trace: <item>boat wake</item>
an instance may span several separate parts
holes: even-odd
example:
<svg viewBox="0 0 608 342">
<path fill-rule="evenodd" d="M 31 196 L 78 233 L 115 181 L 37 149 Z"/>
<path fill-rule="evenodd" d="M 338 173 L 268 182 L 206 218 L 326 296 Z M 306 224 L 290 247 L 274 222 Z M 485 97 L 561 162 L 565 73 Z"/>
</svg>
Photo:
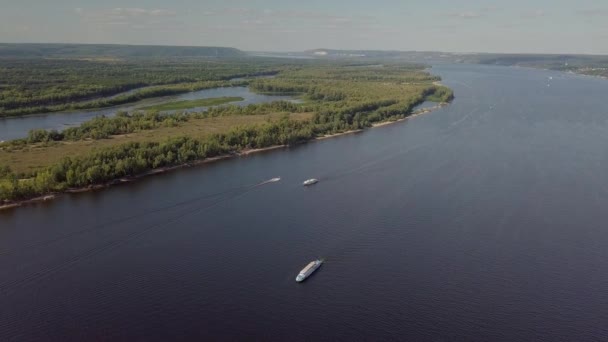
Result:
<svg viewBox="0 0 608 342">
<path fill-rule="evenodd" d="M 274 177 L 276 178 L 272 178 L 268 180 L 262 182 L 254 186 L 259 186 L 264 185 L 270 183 L 278 182 L 282 179 L 279 177 Z"/>
<path fill-rule="evenodd" d="M 39 241 L 35 241 L 25 245 L 26 249 L 44 246 L 93 231 L 109 227 L 151 215 L 164 212 L 168 212 L 173 209 L 179 210 L 193 204 L 195 205 L 199 202 L 204 201 L 223 201 L 227 198 L 240 195 L 250 191 L 254 188 L 263 185 L 280 181 L 281 177 L 276 177 L 256 184 L 241 186 L 210 194 L 202 194 L 186 200 L 169 204 L 168 205 L 149 209 L 139 213 L 125 217 L 111 220 L 68 233 L 56 237 L 48 240 Z M 0 256 L 5 255 L 24 250 L 23 245 L 18 249 L 12 250 L 10 249 L 0 250 Z"/>
<path fill-rule="evenodd" d="M 117 224 L 124 223 L 154 214 L 166 215 L 166 219 L 161 219 L 151 225 L 146 225 L 138 229 L 133 230 L 120 237 L 109 241 L 101 242 L 91 248 L 71 256 L 40 271 L 26 275 L 20 278 L 0 282 L 0 292 L 6 292 L 29 284 L 38 282 L 54 274 L 66 270 L 83 261 L 111 251 L 135 240 L 154 230 L 159 230 L 171 227 L 175 227 L 178 222 L 210 209 L 228 201 L 234 200 L 256 190 L 259 186 L 280 181 L 279 176 L 257 184 L 241 186 L 212 194 L 202 194 L 193 198 L 161 207 L 152 209 L 133 215 L 113 220 L 97 225 L 88 227 L 47 240 L 30 242 L 27 247 L 13 250 L 0 250 L 0 255 L 5 255 L 28 251 L 34 248 L 38 249 L 44 246 L 63 242 L 69 239 L 100 230 L 115 228 Z"/>
</svg>

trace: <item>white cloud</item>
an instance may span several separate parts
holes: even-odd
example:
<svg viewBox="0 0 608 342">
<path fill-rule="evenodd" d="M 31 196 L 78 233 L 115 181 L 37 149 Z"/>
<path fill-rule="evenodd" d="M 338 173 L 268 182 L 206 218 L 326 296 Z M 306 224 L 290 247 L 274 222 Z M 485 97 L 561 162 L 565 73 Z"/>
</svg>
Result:
<svg viewBox="0 0 608 342">
<path fill-rule="evenodd" d="M 481 12 L 493 12 L 498 10 L 499 8 L 495 6 L 486 6 L 481 8 Z"/>
<path fill-rule="evenodd" d="M 583 9 L 585 10 L 580 10 L 579 9 L 578 14 L 585 16 L 591 17 L 604 16 L 608 16 L 608 9 Z"/>
<path fill-rule="evenodd" d="M 306 21 L 322 21 L 336 23 L 343 23 L 359 21 L 373 21 L 375 18 L 371 16 L 359 16 L 337 15 L 330 14 L 325 12 L 305 10 L 279 10 L 265 9 L 259 10 L 248 8 L 225 8 L 215 11 L 206 11 L 202 14 L 208 16 L 214 15 L 229 16 L 237 16 L 250 18 L 259 18 L 281 20 L 283 19 L 290 20 L 296 19 Z"/>
<path fill-rule="evenodd" d="M 176 12 L 171 10 L 163 9 L 155 9 L 133 8 L 113 8 L 112 12 L 119 15 L 134 16 L 175 16 Z"/>
<path fill-rule="evenodd" d="M 222 12 L 228 14 L 244 15 L 248 15 L 255 14 L 256 12 L 256 10 L 247 8 L 236 7 L 238 8 L 226 8 L 221 11 Z"/>
<path fill-rule="evenodd" d="M 162 9 L 155 8 L 151 9 L 139 8 L 126 8 L 116 7 L 118 8 L 95 10 L 88 10 L 81 8 L 75 8 L 74 10 L 81 18 L 96 21 L 104 21 L 120 19 L 155 17 L 172 17 L 178 15 L 174 10 Z"/>
<path fill-rule="evenodd" d="M 345 14 L 337 15 L 321 11 L 301 10 L 282 10 L 239 8 L 225 8 L 203 13 L 204 15 L 221 17 L 220 22 L 209 21 L 207 24 L 203 24 L 203 31 L 210 32 L 241 32 L 249 34 L 257 33 L 318 32 L 325 31 L 333 32 L 337 31 L 353 33 L 375 31 L 388 31 L 392 29 L 382 26 L 378 26 L 376 18 L 368 15 L 349 15 Z"/>
<path fill-rule="evenodd" d="M 471 11 L 465 11 L 463 12 L 457 12 L 448 14 L 448 16 L 457 18 L 468 19 L 473 19 L 481 17 L 481 14 L 477 12 Z"/>
<path fill-rule="evenodd" d="M 119 30 L 140 30 L 163 31 L 183 26 L 180 22 L 176 20 L 177 13 L 174 10 L 154 8 L 127 8 L 118 7 L 114 8 L 89 10 L 90 9 L 77 8 L 73 11 L 80 17 L 82 23 L 92 30 L 102 31 L 106 29 Z"/>
<path fill-rule="evenodd" d="M 530 19 L 543 17 L 547 14 L 546 13 L 544 10 L 538 9 L 536 10 L 523 13 L 523 17 L 526 18 Z"/>
</svg>

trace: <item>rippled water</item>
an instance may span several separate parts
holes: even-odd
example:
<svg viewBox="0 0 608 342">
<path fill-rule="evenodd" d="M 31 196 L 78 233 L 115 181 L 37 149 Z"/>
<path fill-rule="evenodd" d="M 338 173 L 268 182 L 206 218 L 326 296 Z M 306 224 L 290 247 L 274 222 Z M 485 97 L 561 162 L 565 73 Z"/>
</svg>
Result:
<svg viewBox="0 0 608 342">
<path fill-rule="evenodd" d="M 52 202 L 0 213 L 0 338 L 4 340 L 316 340 L 507 341 L 608 340 L 608 271 L 608 210 L 608 153 L 608 112 L 602 96 L 608 91 L 607 81 L 543 71 L 500 67 L 450 65 L 433 68 L 457 94 L 453 105 L 405 122 L 291 148 L 185 169 L 100 192 L 63 196 Z M 306 263 L 321 255 L 327 262 L 301 285 L 293 279 Z M 305 188 L 300 183 L 311 176 L 321 180 L 317 185 Z M 256 185 L 277 175 L 282 181 Z"/>
<path fill-rule="evenodd" d="M 263 103 L 282 100 L 292 100 L 294 97 L 284 96 L 277 96 L 258 94 L 252 92 L 246 87 L 226 87 L 197 91 L 174 96 L 169 96 L 145 100 L 137 103 L 101 109 L 51 113 L 49 114 L 33 115 L 22 117 L 0 119 L 0 141 L 5 140 L 10 140 L 25 137 L 31 129 L 51 129 L 62 130 L 66 128 L 79 125 L 95 117 L 103 115 L 110 117 L 121 111 L 128 111 L 147 106 L 174 101 L 185 100 L 191 100 L 218 97 L 242 97 L 243 101 L 233 102 L 232 104 L 241 106 L 258 103 Z M 204 110 L 209 107 L 198 107 L 190 110 Z"/>
</svg>

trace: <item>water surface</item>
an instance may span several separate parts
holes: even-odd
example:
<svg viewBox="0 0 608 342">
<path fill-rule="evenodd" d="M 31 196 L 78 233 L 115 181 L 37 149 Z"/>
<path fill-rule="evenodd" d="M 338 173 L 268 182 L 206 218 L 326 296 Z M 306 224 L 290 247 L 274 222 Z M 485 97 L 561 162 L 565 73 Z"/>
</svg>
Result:
<svg viewBox="0 0 608 342">
<path fill-rule="evenodd" d="M 487 66 L 449 65 L 432 68 L 457 95 L 452 105 L 412 120 L 283 150 L 186 169 L 100 192 L 63 196 L 52 202 L 0 213 L 0 340 L 78 341 L 83 340 L 256 340 L 563 341 L 608 340 L 608 228 L 608 176 L 607 81 L 546 71 Z M 306 282 L 299 284 L 293 279 L 307 262 L 321 255 L 328 261 Z M 321 179 L 317 185 L 304 188 L 300 182 L 313 177 Z M 281 175 L 281 182 L 257 186 L 261 181 Z"/>
<path fill-rule="evenodd" d="M 20 138 L 27 136 L 28 132 L 33 129 L 60 130 L 79 125 L 95 117 L 103 115 L 110 117 L 121 111 L 128 111 L 156 104 L 184 100 L 190 100 L 219 97 L 243 97 L 242 101 L 234 102 L 230 104 L 242 106 L 259 103 L 264 103 L 282 100 L 293 100 L 293 97 L 285 96 L 264 95 L 251 92 L 247 87 L 224 87 L 197 91 L 174 96 L 168 96 L 144 100 L 139 102 L 101 109 L 59 112 L 21 117 L 15 117 L 0 119 L 0 141 L 5 141 Z M 209 107 L 199 107 L 187 110 L 190 112 L 205 110 Z"/>
</svg>

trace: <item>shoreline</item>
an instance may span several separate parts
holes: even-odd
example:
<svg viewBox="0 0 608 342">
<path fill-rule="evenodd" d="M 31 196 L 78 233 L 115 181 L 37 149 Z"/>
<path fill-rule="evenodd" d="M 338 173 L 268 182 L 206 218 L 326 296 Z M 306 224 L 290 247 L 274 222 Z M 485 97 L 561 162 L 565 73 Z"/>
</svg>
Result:
<svg viewBox="0 0 608 342">
<path fill-rule="evenodd" d="M 63 191 L 50 193 L 29 199 L 0 204 L 0 211 L 20 207 L 20 206 L 53 200 L 62 194 L 70 194 L 88 192 L 94 191 L 113 186 L 129 183 L 145 177 L 162 174 L 175 170 L 188 167 L 193 167 L 218 161 L 247 156 L 253 154 L 290 147 L 287 145 L 275 145 L 264 148 L 247 149 L 214 157 L 199 160 L 189 163 L 152 169 L 141 174 L 119 178 L 102 184 L 92 185 L 80 188 L 70 188 Z M 370 128 L 380 127 L 408 120 L 444 107 L 449 103 L 439 103 L 438 105 L 419 110 L 401 119 L 380 122 L 372 124 Z M 308 141 L 310 142 L 319 141 L 349 134 L 359 133 L 365 131 L 365 129 L 358 129 L 317 137 Z"/>
<path fill-rule="evenodd" d="M 223 81 L 235 83 L 229 85 L 193 90 L 189 90 L 172 94 L 148 97 L 122 103 L 96 107 L 90 107 L 69 109 L 53 110 L 13 115 L 0 115 L 0 120 L 5 119 L 9 119 L 33 117 L 45 116 L 51 114 L 68 114 L 78 112 L 91 112 L 116 109 L 126 106 L 133 107 L 132 110 L 142 110 L 145 108 L 136 108 L 140 105 L 144 105 L 147 102 L 153 102 L 156 100 L 174 98 L 184 94 L 205 90 L 226 88 L 239 87 L 248 87 L 249 79 L 254 79 L 270 77 L 275 77 L 281 72 L 274 72 L 269 74 L 262 72 L 261 74 L 245 75 L 242 77 L 234 77 Z M 149 88 L 160 87 L 167 87 L 191 83 L 193 82 L 177 82 L 179 83 L 151 84 L 137 87 L 111 95 L 105 96 L 93 96 L 89 98 L 76 101 L 73 105 L 82 105 L 92 101 L 105 100 L 110 100 L 122 96 L 128 96 Z"/>
<path fill-rule="evenodd" d="M 124 107 L 129 110 L 145 110 L 139 107 L 149 102 L 152 106 L 154 102 L 168 100 L 179 97 L 181 95 L 205 90 L 227 88 L 245 87 L 243 86 L 223 86 L 221 87 L 206 88 L 197 90 L 190 90 L 167 95 L 163 95 L 151 97 L 145 97 L 137 100 L 116 104 L 98 107 L 91 107 L 55 110 L 48 111 L 14 115 L 0 115 L 0 120 L 15 119 L 23 118 L 40 117 L 56 114 L 71 114 L 83 112 L 93 112 L 119 109 Z M 101 99 L 109 99 L 105 97 L 100 98 Z M 156 87 L 156 85 L 149 87 Z M 165 86 L 163 85 L 157 85 L 160 86 Z"/>
<path fill-rule="evenodd" d="M 323 140 L 335 137 L 340 136 L 351 134 L 359 133 L 364 131 L 364 129 L 357 129 L 355 130 L 351 130 L 343 132 L 332 134 L 328 134 L 323 136 L 317 137 L 311 140 L 312 141 L 316 141 Z"/>
<path fill-rule="evenodd" d="M 245 156 L 252 154 L 288 147 L 287 145 L 275 145 L 264 148 L 252 149 L 246 149 L 239 152 L 230 153 L 218 156 L 183 164 L 153 169 L 137 175 L 123 177 L 101 184 L 92 185 L 79 188 L 69 188 L 63 191 L 49 193 L 45 195 L 36 197 L 29 199 L 11 202 L 0 205 L 0 211 L 18 207 L 25 205 L 48 201 L 56 198 L 62 194 L 72 194 L 96 191 L 102 189 L 117 185 L 130 183 L 145 177 L 162 174 L 179 169 L 189 167 L 195 167 L 200 165 L 233 158 Z"/>
<path fill-rule="evenodd" d="M 378 123 L 372 124 L 372 128 L 385 126 L 388 125 L 414 118 L 421 115 L 426 114 L 431 112 L 442 108 L 448 105 L 448 103 L 440 103 L 435 106 L 424 108 L 417 111 L 403 118 L 398 119 L 396 120 L 380 122 Z"/>
</svg>

